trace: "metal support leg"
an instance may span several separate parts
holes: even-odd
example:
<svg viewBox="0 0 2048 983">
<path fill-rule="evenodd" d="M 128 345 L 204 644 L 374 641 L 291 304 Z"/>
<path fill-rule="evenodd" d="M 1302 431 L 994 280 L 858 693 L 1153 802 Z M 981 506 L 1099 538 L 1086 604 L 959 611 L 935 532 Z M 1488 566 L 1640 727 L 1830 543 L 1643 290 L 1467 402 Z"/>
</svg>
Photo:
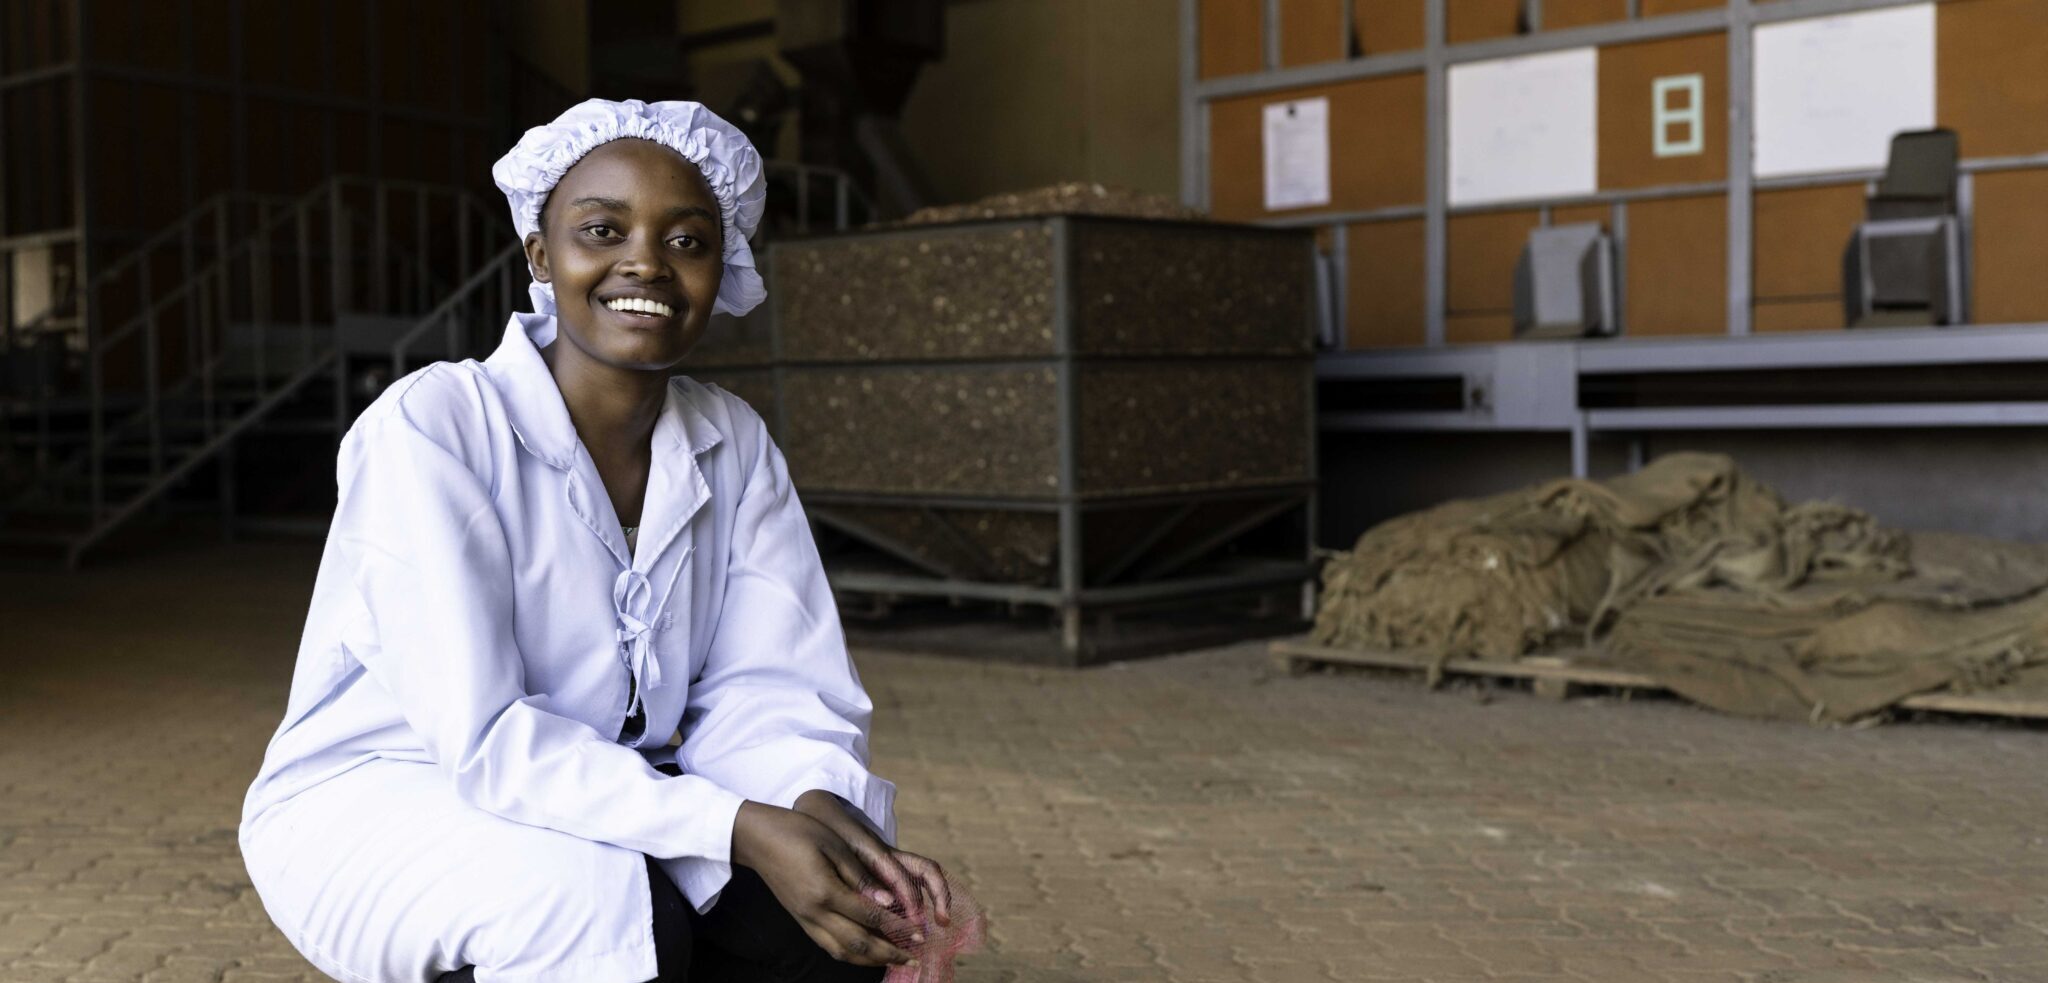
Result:
<svg viewBox="0 0 2048 983">
<path fill-rule="evenodd" d="M 1585 416 L 1582 412 L 1575 416 L 1570 433 L 1571 441 L 1571 454 L 1572 476 L 1581 479 L 1588 477 L 1589 437 Z"/>
<path fill-rule="evenodd" d="M 219 497 L 222 539 L 225 543 L 236 539 L 236 518 L 237 504 L 235 478 L 236 470 L 236 455 L 235 442 L 231 440 L 221 446 L 218 456 L 219 478 Z"/>
</svg>

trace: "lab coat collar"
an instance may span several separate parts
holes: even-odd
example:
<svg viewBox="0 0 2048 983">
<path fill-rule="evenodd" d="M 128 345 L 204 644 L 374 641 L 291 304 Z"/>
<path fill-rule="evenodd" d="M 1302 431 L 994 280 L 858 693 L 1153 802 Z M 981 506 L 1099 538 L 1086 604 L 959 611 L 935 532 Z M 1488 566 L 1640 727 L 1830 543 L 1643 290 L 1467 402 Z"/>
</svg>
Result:
<svg viewBox="0 0 2048 983">
<path fill-rule="evenodd" d="M 559 389 L 538 350 L 554 341 L 558 328 L 553 315 L 514 312 L 498 349 L 484 361 L 487 371 L 504 398 L 515 435 L 527 451 L 559 471 L 574 471 L 581 444 Z M 686 449 L 693 458 L 719 442 L 723 435 L 672 382 L 668 390 L 665 406 L 654 430 L 655 447 L 674 446 Z M 656 466 L 660 467 L 662 455 L 656 454 Z"/>
</svg>

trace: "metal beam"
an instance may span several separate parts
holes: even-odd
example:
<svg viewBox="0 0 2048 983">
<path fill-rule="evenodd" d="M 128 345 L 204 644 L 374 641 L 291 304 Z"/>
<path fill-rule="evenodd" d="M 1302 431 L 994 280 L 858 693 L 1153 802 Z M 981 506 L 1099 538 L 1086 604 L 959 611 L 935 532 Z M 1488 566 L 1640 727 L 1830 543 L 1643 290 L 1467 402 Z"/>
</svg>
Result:
<svg viewBox="0 0 2048 983">
<path fill-rule="evenodd" d="M 1973 427 L 2048 427 L 2048 402 L 1991 402 L 1977 403 L 1774 405 L 1598 410 L 1587 413 L 1590 430 L 1616 432 L 1783 429 L 1870 429 Z"/>
<path fill-rule="evenodd" d="M 1196 99 L 1209 100 L 1423 70 L 1434 51 L 1449 65 L 1592 46 L 1597 47 L 1702 34 L 1731 29 L 1736 20 L 1731 6 L 1652 17 L 1623 20 L 1575 28 L 1447 45 L 1438 40 L 1419 51 L 1393 53 L 1195 82 Z M 1746 23 L 1759 24 L 1908 5 L 1927 0 L 1776 0 L 1768 5 L 1752 8 Z"/>
<path fill-rule="evenodd" d="M 1425 261 L 1425 344 L 1438 348 L 1446 342 L 1445 319 L 1447 304 L 1447 111 L 1447 69 L 1444 44 L 1448 0 L 1425 0 Z"/>
</svg>

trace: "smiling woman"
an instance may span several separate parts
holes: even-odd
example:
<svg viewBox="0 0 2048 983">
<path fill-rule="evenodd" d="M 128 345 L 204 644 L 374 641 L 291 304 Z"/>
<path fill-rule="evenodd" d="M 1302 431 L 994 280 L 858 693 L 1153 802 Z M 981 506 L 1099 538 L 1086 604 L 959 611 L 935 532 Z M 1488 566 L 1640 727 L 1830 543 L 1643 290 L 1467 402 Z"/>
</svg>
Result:
<svg viewBox="0 0 2048 983">
<path fill-rule="evenodd" d="M 587 101 L 527 135 L 493 170 L 525 243 L 535 312 L 514 315 L 498 350 L 483 362 L 436 363 L 395 382 L 357 421 L 339 450 L 340 499 L 319 572 L 286 714 L 245 804 L 240 845 L 269 915 L 304 955 L 333 977 L 360 981 L 871 981 L 947 935 L 952 901 L 940 865 L 894 847 L 894 785 L 868 771 L 869 701 L 845 647 L 832 597 L 784 461 L 757 413 L 727 392 L 674 373 L 717 311 L 744 314 L 765 296 L 747 239 L 762 215 L 761 160 L 740 132 L 696 104 Z"/>
<path fill-rule="evenodd" d="M 723 265 L 722 239 L 717 200 L 700 169 L 675 151 L 648 139 L 623 139 L 596 147 L 566 173 L 542 207 L 541 229 L 525 236 L 525 247 L 536 282 L 551 284 L 564 334 L 579 355 L 617 368 L 666 370 L 676 365 L 704 334 L 718 291 Z"/>
</svg>

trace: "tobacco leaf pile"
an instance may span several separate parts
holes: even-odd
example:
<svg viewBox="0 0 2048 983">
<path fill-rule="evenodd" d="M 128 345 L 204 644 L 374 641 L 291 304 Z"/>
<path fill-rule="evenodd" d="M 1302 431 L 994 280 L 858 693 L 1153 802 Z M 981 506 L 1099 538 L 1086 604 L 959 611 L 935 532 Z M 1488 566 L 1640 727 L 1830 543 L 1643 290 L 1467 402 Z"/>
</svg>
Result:
<svg viewBox="0 0 2048 983">
<path fill-rule="evenodd" d="M 997 194 L 971 203 L 925 207 L 897 222 L 878 223 L 876 227 L 916 226 L 1069 214 L 1176 220 L 1201 220 L 1207 217 L 1202 211 L 1188 207 L 1171 198 L 1113 186 L 1084 182 L 1066 182 L 1045 187 Z"/>
<path fill-rule="evenodd" d="M 1734 714 L 1842 722 L 1863 718 L 1916 693 L 2048 688 L 2048 547 L 1941 533 L 1907 533 L 1882 527 L 1867 513 L 1831 502 L 1788 503 L 1723 456 L 1682 452 L 1660 458 L 1636 473 L 1604 481 L 1565 479 L 1489 498 L 1459 501 L 1385 522 L 1328 563 L 1313 638 L 1326 646 L 1428 652 L 1441 664 L 1462 659 L 1504 661 L 1542 650 L 1575 649 L 1575 661 L 1646 673 L 1688 699 Z"/>
</svg>

